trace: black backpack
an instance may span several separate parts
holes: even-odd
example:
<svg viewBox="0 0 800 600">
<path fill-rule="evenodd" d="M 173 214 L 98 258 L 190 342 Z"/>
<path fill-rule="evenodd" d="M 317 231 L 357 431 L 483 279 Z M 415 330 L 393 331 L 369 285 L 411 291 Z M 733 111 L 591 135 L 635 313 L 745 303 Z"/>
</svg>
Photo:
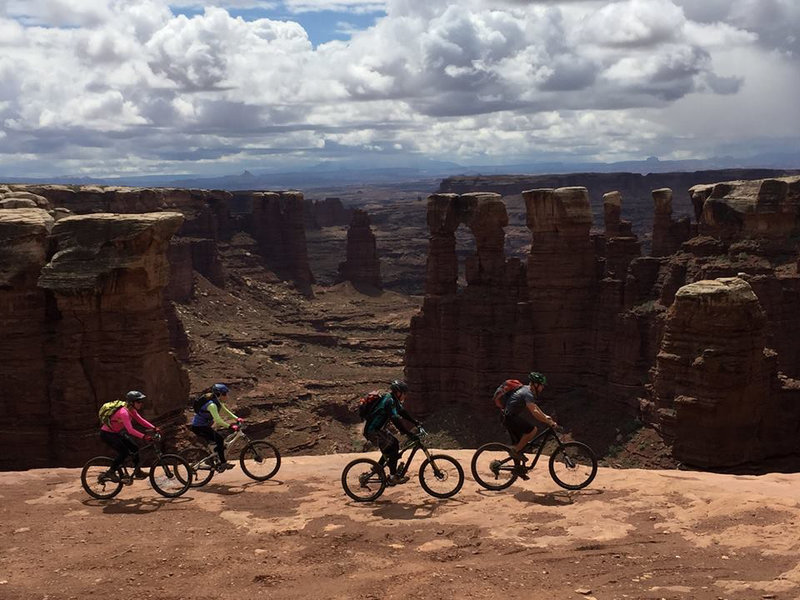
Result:
<svg viewBox="0 0 800 600">
<path fill-rule="evenodd" d="M 200 393 L 197 397 L 192 400 L 192 407 L 195 413 L 199 413 L 203 411 L 203 406 L 210 401 L 214 401 L 219 407 L 219 402 L 216 397 L 210 389 L 208 389 Z"/>
</svg>

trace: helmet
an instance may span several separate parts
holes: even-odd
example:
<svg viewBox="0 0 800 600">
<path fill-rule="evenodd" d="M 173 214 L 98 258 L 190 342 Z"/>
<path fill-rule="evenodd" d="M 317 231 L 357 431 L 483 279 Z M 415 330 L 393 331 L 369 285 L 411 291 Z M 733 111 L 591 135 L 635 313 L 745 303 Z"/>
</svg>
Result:
<svg viewBox="0 0 800 600">
<path fill-rule="evenodd" d="M 393 380 L 390 385 L 390 390 L 394 393 L 403 393 L 408 391 L 408 386 L 404 381 L 398 380 Z"/>
<path fill-rule="evenodd" d="M 547 385 L 547 381 L 546 377 L 542 373 L 536 372 L 530 372 L 529 376 L 530 380 L 530 383 L 536 384 Z"/>
<path fill-rule="evenodd" d="M 217 383 L 212 386 L 212 391 L 215 396 L 228 395 L 229 389 L 225 384 Z"/>
<path fill-rule="evenodd" d="M 126 401 L 129 405 L 135 402 L 143 402 L 146 397 L 142 392 L 134 390 L 127 392 L 126 397 Z"/>
</svg>

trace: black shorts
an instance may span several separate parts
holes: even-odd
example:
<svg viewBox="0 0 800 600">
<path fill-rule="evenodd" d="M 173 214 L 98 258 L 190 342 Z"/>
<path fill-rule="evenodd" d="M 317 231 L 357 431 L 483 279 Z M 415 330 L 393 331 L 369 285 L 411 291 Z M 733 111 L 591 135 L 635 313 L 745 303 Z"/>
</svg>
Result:
<svg viewBox="0 0 800 600">
<path fill-rule="evenodd" d="M 534 418 L 526 408 L 516 413 L 504 416 L 503 423 L 512 439 L 512 443 L 515 444 L 525 435 L 531 432 L 537 425 Z"/>
</svg>

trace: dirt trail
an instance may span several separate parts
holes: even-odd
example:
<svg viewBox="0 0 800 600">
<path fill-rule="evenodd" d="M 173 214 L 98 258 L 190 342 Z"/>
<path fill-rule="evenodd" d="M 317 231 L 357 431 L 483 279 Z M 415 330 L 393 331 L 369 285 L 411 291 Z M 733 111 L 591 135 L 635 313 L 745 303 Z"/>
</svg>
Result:
<svg viewBox="0 0 800 600">
<path fill-rule="evenodd" d="M 171 501 L 160 497 L 144 482 L 137 482 L 111 501 L 90 500 L 78 484 L 79 469 L 61 469 L 0 473 L 0 508 L 4 534 L 0 540 L 0 596 L 3 600 L 268 598 L 275 599 L 340 598 L 420 598 L 431 599 L 476 598 L 717 599 L 800 598 L 800 474 L 737 476 L 690 472 L 601 469 L 593 485 L 581 492 L 565 492 L 551 481 L 544 464 L 537 467 L 530 480 L 494 494 L 481 490 L 469 475 L 460 495 L 442 502 L 426 495 L 415 478 L 403 486 L 391 488 L 375 503 L 357 505 L 343 494 L 339 480 L 342 467 L 356 455 L 288 457 L 274 481 L 254 484 L 238 468 L 217 476 L 208 486 Z M 468 473 L 471 450 L 452 451 Z"/>
</svg>

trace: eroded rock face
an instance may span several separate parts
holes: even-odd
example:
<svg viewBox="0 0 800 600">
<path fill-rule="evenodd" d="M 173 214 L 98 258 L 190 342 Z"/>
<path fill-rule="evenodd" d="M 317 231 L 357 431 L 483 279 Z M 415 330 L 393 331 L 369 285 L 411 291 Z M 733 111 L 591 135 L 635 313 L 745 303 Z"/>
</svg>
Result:
<svg viewBox="0 0 800 600">
<path fill-rule="evenodd" d="M 103 402 L 119 397 L 130 389 L 140 389 L 148 395 L 147 415 L 162 424 L 180 419 L 188 397 L 188 376 L 171 352 L 162 293 L 169 279 L 168 242 L 184 220 L 181 214 L 165 212 L 133 215 L 96 214 L 65 217 L 54 224 L 45 211 L 0 211 L 0 227 L 10 230 L 11 250 L 16 257 L 17 272 L 8 277 L 10 291 L 0 292 L 9 302 L 2 307 L 0 314 L 22 342 L 13 348 L 16 355 L 0 362 L 0 376 L 5 382 L 22 376 L 21 392 L 8 397 L 7 423 L 17 438 L 26 442 L 0 457 L 0 467 L 24 467 L 53 465 L 78 465 L 99 449 L 97 411 Z M 20 320 L 20 301 L 24 297 L 27 319 Z"/>
<path fill-rule="evenodd" d="M 645 411 L 666 436 L 672 439 L 674 456 L 683 462 L 703 467 L 739 464 L 748 460 L 761 459 L 770 454 L 770 439 L 761 439 L 759 432 L 764 422 L 774 418 L 771 391 L 776 372 L 774 352 L 766 348 L 766 314 L 751 286 L 738 277 L 695 282 L 680 288 L 667 314 L 665 328 L 653 374 L 654 401 Z"/>
<path fill-rule="evenodd" d="M 253 196 L 252 228 L 254 236 L 258 242 L 265 259 L 279 276 L 293 279 L 301 289 L 310 293 L 310 285 L 315 282 L 308 263 L 303 212 L 303 195 L 298 192 L 255 192 Z"/>
<path fill-rule="evenodd" d="M 505 259 L 503 252 L 504 228 L 508 221 L 505 205 L 498 194 L 477 193 L 464 195 L 436 194 L 428 198 L 428 222 L 430 241 L 427 269 L 427 291 L 421 312 L 413 318 L 406 348 L 407 379 L 416 392 L 410 404 L 418 410 L 427 411 L 444 396 L 450 401 L 470 404 L 491 390 L 509 369 L 526 368 L 529 357 L 531 335 L 524 268 L 518 259 Z M 460 224 L 468 227 L 476 238 L 476 253 L 467 258 L 465 267 L 467 286 L 459 291 L 455 233 Z"/>
<path fill-rule="evenodd" d="M 138 188 L 101 186 L 28 185 L 10 185 L 0 189 L 0 198 L 13 198 L 13 202 L 34 202 L 44 203 L 58 221 L 67 210 L 69 214 L 94 214 L 98 213 L 139 214 L 148 212 L 167 211 L 180 212 L 185 218 L 176 236 L 175 243 L 190 239 L 192 268 L 218 286 L 223 288 L 226 275 L 219 259 L 219 244 L 238 230 L 253 234 L 258 239 L 265 265 L 283 278 L 295 281 L 301 289 L 308 289 L 313 280 L 309 266 L 305 238 L 303 201 L 300 192 L 240 192 L 234 193 L 217 190 L 193 190 L 177 188 Z M 177 263 L 175 272 L 185 279 L 185 263 Z M 244 215 L 231 216 L 231 206 L 246 211 Z M 169 288 L 185 291 L 186 281 Z M 173 256 L 182 257 L 181 250 L 175 250 Z"/>
<path fill-rule="evenodd" d="M 356 209 L 353 213 L 353 217 L 347 232 L 346 253 L 346 260 L 339 265 L 339 281 L 349 281 L 357 285 L 364 284 L 378 289 L 382 287 L 380 271 L 380 262 L 378 258 L 375 236 L 371 230 L 369 216 L 364 210 Z"/>
<path fill-rule="evenodd" d="M 592 217 L 585 188 L 531 190 L 524 192 L 532 246 L 526 265 L 504 258 L 502 230 L 507 221 L 499 199 L 485 194 L 483 218 L 477 219 L 480 195 L 434 194 L 428 200 L 430 243 L 424 308 L 413 320 L 406 348 L 407 377 L 411 386 L 409 403 L 421 411 L 433 410 L 436 403 L 452 399 L 482 410 L 498 381 L 537 369 L 548 374 L 550 395 L 581 393 L 588 411 L 621 403 L 637 414 L 642 409 L 674 445 L 677 458 L 703 466 L 729 465 L 800 450 L 800 407 L 793 403 L 800 388 L 800 288 L 796 242 L 800 237 L 799 176 L 770 181 L 719 184 L 691 190 L 699 224 L 671 220 L 672 190 L 655 189 L 653 256 L 639 256 L 640 244 L 622 219 L 622 195 L 611 192 L 604 197 L 605 233 L 590 235 Z M 454 231 L 462 223 L 470 227 L 488 259 L 469 258 L 489 266 L 487 276 L 473 277 L 467 261 L 467 288 L 458 289 Z M 754 443 L 738 444 L 749 419 L 759 425 Z M 783 221 L 778 234 L 759 235 L 777 219 Z M 728 369 L 748 375 L 723 384 Z M 730 417 L 713 414 L 731 403 Z M 655 402 L 648 390 L 655 387 Z M 693 429 L 694 420 L 704 425 Z"/>
<path fill-rule="evenodd" d="M 530 354 L 529 364 L 546 373 L 555 381 L 564 381 L 580 370 L 590 349 L 591 337 L 586 335 L 592 324 L 592 300 L 597 294 L 597 258 L 589 234 L 592 218 L 587 189 L 577 187 L 523 191 L 532 238 L 531 250 L 527 268 L 527 283 L 530 305 L 534 353 Z"/>
<path fill-rule="evenodd" d="M 757 238 L 768 243 L 778 251 L 785 249 L 790 251 L 795 250 L 789 239 L 798 228 L 797 217 L 800 210 L 800 177 L 791 177 L 750 181 L 736 181 L 691 187 L 690 192 L 696 211 L 700 211 L 700 232 L 726 241 L 748 238 Z"/>
<path fill-rule="evenodd" d="M 44 350 L 49 340 L 46 318 L 48 303 L 45 292 L 36 285 L 41 270 L 47 261 L 50 231 L 55 221 L 45 210 L 29 208 L 0 210 L 0 329 L 3 341 L 0 345 L 0 377 L 9 393 L 5 394 L 3 404 L 4 417 L 0 426 L 0 468 L 16 465 L 15 457 L 34 448 L 41 452 L 49 443 L 49 422 L 48 387 Z M 45 424 L 35 430 L 30 429 L 30 423 Z M 26 422 L 29 428 L 19 430 Z"/>
</svg>

